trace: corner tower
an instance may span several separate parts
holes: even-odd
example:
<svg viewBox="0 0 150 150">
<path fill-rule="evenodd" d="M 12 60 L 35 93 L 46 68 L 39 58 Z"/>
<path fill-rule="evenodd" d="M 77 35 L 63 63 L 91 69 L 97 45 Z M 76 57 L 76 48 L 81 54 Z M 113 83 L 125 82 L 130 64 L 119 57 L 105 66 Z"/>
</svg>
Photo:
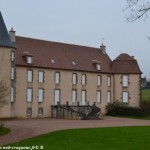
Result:
<svg viewBox="0 0 150 150">
<path fill-rule="evenodd" d="M 10 38 L 4 21 L 2 15 L 0 11 L 0 81 L 2 81 L 8 88 L 10 94 L 9 95 L 8 100 L 8 104 L 0 108 L 0 118 L 7 118 L 14 117 L 13 111 L 12 111 L 14 99 L 15 80 L 15 48 L 12 43 Z"/>
</svg>

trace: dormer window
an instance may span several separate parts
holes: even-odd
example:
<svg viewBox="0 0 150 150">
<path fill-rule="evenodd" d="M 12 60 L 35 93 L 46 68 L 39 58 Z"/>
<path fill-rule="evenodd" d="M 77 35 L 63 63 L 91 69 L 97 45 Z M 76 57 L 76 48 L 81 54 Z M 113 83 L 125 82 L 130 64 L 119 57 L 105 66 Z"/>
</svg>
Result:
<svg viewBox="0 0 150 150">
<path fill-rule="evenodd" d="M 27 62 L 28 64 L 32 64 L 33 62 L 33 57 L 31 56 L 27 56 Z"/>
<path fill-rule="evenodd" d="M 100 71 L 101 69 L 101 62 L 97 60 L 92 60 L 92 62 L 94 66 L 96 69 L 96 70 Z"/>
<path fill-rule="evenodd" d="M 97 70 L 101 70 L 101 65 L 100 64 L 96 64 L 96 68 Z"/>
<path fill-rule="evenodd" d="M 77 64 L 73 61 L 72 60 L 72 65 L 76 66 L 75 65 Z"/>
</svg>

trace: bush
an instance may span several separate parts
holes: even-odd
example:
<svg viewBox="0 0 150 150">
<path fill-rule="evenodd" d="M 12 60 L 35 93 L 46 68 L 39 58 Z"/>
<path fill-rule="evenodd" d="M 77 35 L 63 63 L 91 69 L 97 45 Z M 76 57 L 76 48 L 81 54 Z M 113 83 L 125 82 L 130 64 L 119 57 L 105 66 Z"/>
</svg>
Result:
<svg viewBox="0 0 150 150">
<path fill-rule="evenodd" d="M 123 103 L 116 101 L 113 103 L 108 105 L 107 108 L 107 115 L 116 116 L 137 116 L 141 117 L 139 116 L 144 116 L 144 114 L 142 110 L 142 109 L 134 107 L 131 107 L 125 106 Z"/>
<path fill-rule="evenodd" d="M 142 101 L 141 104 L 141 108 L 145 115 L 148 116 L 150 115 L 150 101 Z"/>
</svg>

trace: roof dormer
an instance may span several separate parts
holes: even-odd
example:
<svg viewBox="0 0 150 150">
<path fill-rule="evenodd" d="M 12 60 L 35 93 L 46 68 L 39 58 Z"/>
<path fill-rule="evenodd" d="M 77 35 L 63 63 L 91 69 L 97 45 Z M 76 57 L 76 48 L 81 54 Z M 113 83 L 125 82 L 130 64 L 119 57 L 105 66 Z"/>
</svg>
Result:
<svg viewBox="0 0 150 150">
<path fill-rule="evenodd" d="M 101 69 L 101 62 L 97 60 L 92 60 L 93 65 L 95 66 L 96 70 L 100 71 Z"/>
<path fill-rule="evenodd" d="M 33 55 L 29 52 L 23 52 L 23 55 L 22 56 L 27 64 L 33 64 Z"/>
</svg>

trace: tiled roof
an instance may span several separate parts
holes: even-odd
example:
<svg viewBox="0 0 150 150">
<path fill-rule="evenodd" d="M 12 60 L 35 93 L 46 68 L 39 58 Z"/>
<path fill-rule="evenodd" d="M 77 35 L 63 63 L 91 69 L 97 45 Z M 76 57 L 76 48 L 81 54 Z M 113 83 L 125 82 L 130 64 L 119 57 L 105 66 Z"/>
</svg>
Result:
<svg viewBox="0 0 150 150">
<path fill-rule="evenodd" d="M 142 73 L 140 69 L 136 60 L 136 59 L 133 58 L 133 57 L 123 53 L 124 54 L 120 54 L 112 63 L 112 69 L 114 73 L 134 73 L 132 74 L 138 73 Z"/>
<path fill-rule="evenodd" d="M 28 38 L 16 36 L 16 43 L 15 45 L 17 49 L 16 52 L 16 65 L 19 66 L 35 67 L 44 68 L 58 69 L 82 71 L 94 72 L 111 73 L 141 73 L 140 69 L 136 60 L 132 57 L 127 54 L 121 54 L 113 61 L 112 62 L 108 55 L 103 53 L 100 49 L 82 46 L 68 44 L 53 42 L 47 41 Z M 27 64 L 25 60 L 22 58 L 27 54 L 33 56 L 33 64 Z M 95 62 L 97 62 L 101 64 L 101 70 L 97 70 L 96 67 Z"/>
<path fill-rule="evenodd" d="M 59 69 L 76 70 L 81 71 L 98 72 L 103 72 L 110 73 L 112 72 L 111 67 L 111 60 L 107 54 L 103 54 L 101 50 L 97 48 L 94 48 L 82 46 L 73 45 L 61 43 L 53 42 L 46 41 L 34 39 L 22 37 L 17 36 L 16 39 L 16 45 L 15 45 L 17 49 L 16 52 L 17 52 L 16 59 L 16 65 L 23 66 L 30 66 L 44 68 L 52 68 Z M 30 65 L 25 62 L 23 58 L 24 52 L 27 52 L 33 55 L 33 65 Z M 96 68 L 95 63 L 93 63 L 93 60 L 96 60 L 101 63 L 101 71 L 98 71 Z M 53 59 L 56 63 L 52 63 L 51 59 Z"/>
<path fill-rule="evenodd" d="M 13 47 L 13 45 L 11 41 L 7 30 L 1 13 L 0 11 L 0 46 L 9 47 Z"/>
</svg>

